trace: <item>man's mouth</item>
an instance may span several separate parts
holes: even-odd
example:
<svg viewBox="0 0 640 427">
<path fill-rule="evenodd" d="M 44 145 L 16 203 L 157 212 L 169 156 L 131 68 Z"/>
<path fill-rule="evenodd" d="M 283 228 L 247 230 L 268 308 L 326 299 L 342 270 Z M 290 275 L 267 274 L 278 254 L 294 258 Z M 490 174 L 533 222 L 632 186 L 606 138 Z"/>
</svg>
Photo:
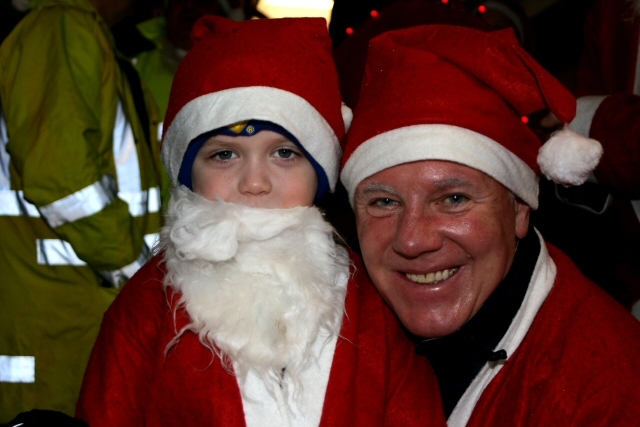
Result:
<svg viewBox="0 0 640 427">
<path fill-rule="evenodd" d="M 417 283 L 422 284 L 435 284 L 439 282 L 447 279 L 453 275 L 458 271 L 459 267 L 454 268 L 442 270 L 443 271 L 432 272 L 425 274 L 417 274 L 405 273 L 405 276 L 410 280 Z"/>
</svg>

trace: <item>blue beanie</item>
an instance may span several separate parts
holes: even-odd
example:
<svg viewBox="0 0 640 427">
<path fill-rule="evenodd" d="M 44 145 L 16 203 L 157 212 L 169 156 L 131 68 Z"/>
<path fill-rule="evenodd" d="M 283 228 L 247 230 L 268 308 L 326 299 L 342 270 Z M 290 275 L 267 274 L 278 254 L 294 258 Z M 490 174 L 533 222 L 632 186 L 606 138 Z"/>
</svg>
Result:
<svg viewBox="0 0 640 427">
<path fill-rule="evenodd" d="M 182 161 L 178 176 L 179 183 L 193 190 L 192 175 L 193 164 L 200 149 L 207 140 L 216 135 L 243 136 L 252 136 L 264 130 L 269 130 L 277 133 L 283 136 L 296 145 L 303 153 L 315 170 L 318 180 L 318 186 L 315 198 L 316 203 L 329 189 L 329 182 L 325 171 L 292 134 L 282 127 L 271 122 L 256 120 L 251 120 L 234 125 L 218 128 L 199 135 L 190 142 Z"/>
</svg>

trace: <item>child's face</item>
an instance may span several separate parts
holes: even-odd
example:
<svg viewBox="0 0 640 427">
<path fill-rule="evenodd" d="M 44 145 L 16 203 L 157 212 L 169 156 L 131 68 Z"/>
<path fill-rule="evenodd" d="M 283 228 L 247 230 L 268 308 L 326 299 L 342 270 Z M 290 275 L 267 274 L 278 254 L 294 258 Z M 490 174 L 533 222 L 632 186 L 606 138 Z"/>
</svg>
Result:
<svg viewBox="0 0 640 427">
<path fill-rule="evenodd" d="M 207 140 L 196 155 L 192 170 L 193 191 L 213 201 L 219 197 L 226 201 L 254 207 L 271 208 L 290 208 L 298 206 L 309 206 L 313 204 L 318 183 L 314 168 L 301 151 L 295 144 L 276 132 L 265 130 L 251 136 L 239 136 L 217 135 Z"/>
</svg>

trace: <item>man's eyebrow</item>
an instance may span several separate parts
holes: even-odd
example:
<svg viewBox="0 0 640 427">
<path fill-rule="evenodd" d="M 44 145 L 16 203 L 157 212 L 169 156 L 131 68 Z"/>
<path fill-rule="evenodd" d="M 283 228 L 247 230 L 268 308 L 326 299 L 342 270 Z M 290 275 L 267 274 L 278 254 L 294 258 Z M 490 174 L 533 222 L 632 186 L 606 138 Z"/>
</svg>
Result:
<svg viewBox="0 0 640 427">
<path fill-rule="evenodd" d="M 366 194 L 378 192 L 396 193 L 396 191 L 394 187 L 380 183 L 375 182 L 365 186 L 360 192 L 362 194 Z"/>
<path fill-rule="evenodd" d="M 444 190 L 455 187 L 475 187 L 476 185 L 475 183 L 469 180 L 460 178 L 448 178 L 436 182 L 433 184 L 436 188 Z"/>
</svg>

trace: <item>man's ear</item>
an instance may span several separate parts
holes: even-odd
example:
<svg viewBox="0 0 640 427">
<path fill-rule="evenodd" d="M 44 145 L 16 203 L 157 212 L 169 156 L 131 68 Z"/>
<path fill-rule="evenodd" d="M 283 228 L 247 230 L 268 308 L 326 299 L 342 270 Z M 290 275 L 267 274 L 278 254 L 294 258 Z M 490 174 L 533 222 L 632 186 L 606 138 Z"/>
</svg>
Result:
<svg viewBox="0 0 640 427">
<path fill-rule="evenodd" d="M 530 213 L 531 209 L 530 206 L 520 199 L 516 197 L 514 202 L 515 214 L 515 233 L 517 238 L 521 239 L 525 237 L 529 228 Z"/>
</svg>

